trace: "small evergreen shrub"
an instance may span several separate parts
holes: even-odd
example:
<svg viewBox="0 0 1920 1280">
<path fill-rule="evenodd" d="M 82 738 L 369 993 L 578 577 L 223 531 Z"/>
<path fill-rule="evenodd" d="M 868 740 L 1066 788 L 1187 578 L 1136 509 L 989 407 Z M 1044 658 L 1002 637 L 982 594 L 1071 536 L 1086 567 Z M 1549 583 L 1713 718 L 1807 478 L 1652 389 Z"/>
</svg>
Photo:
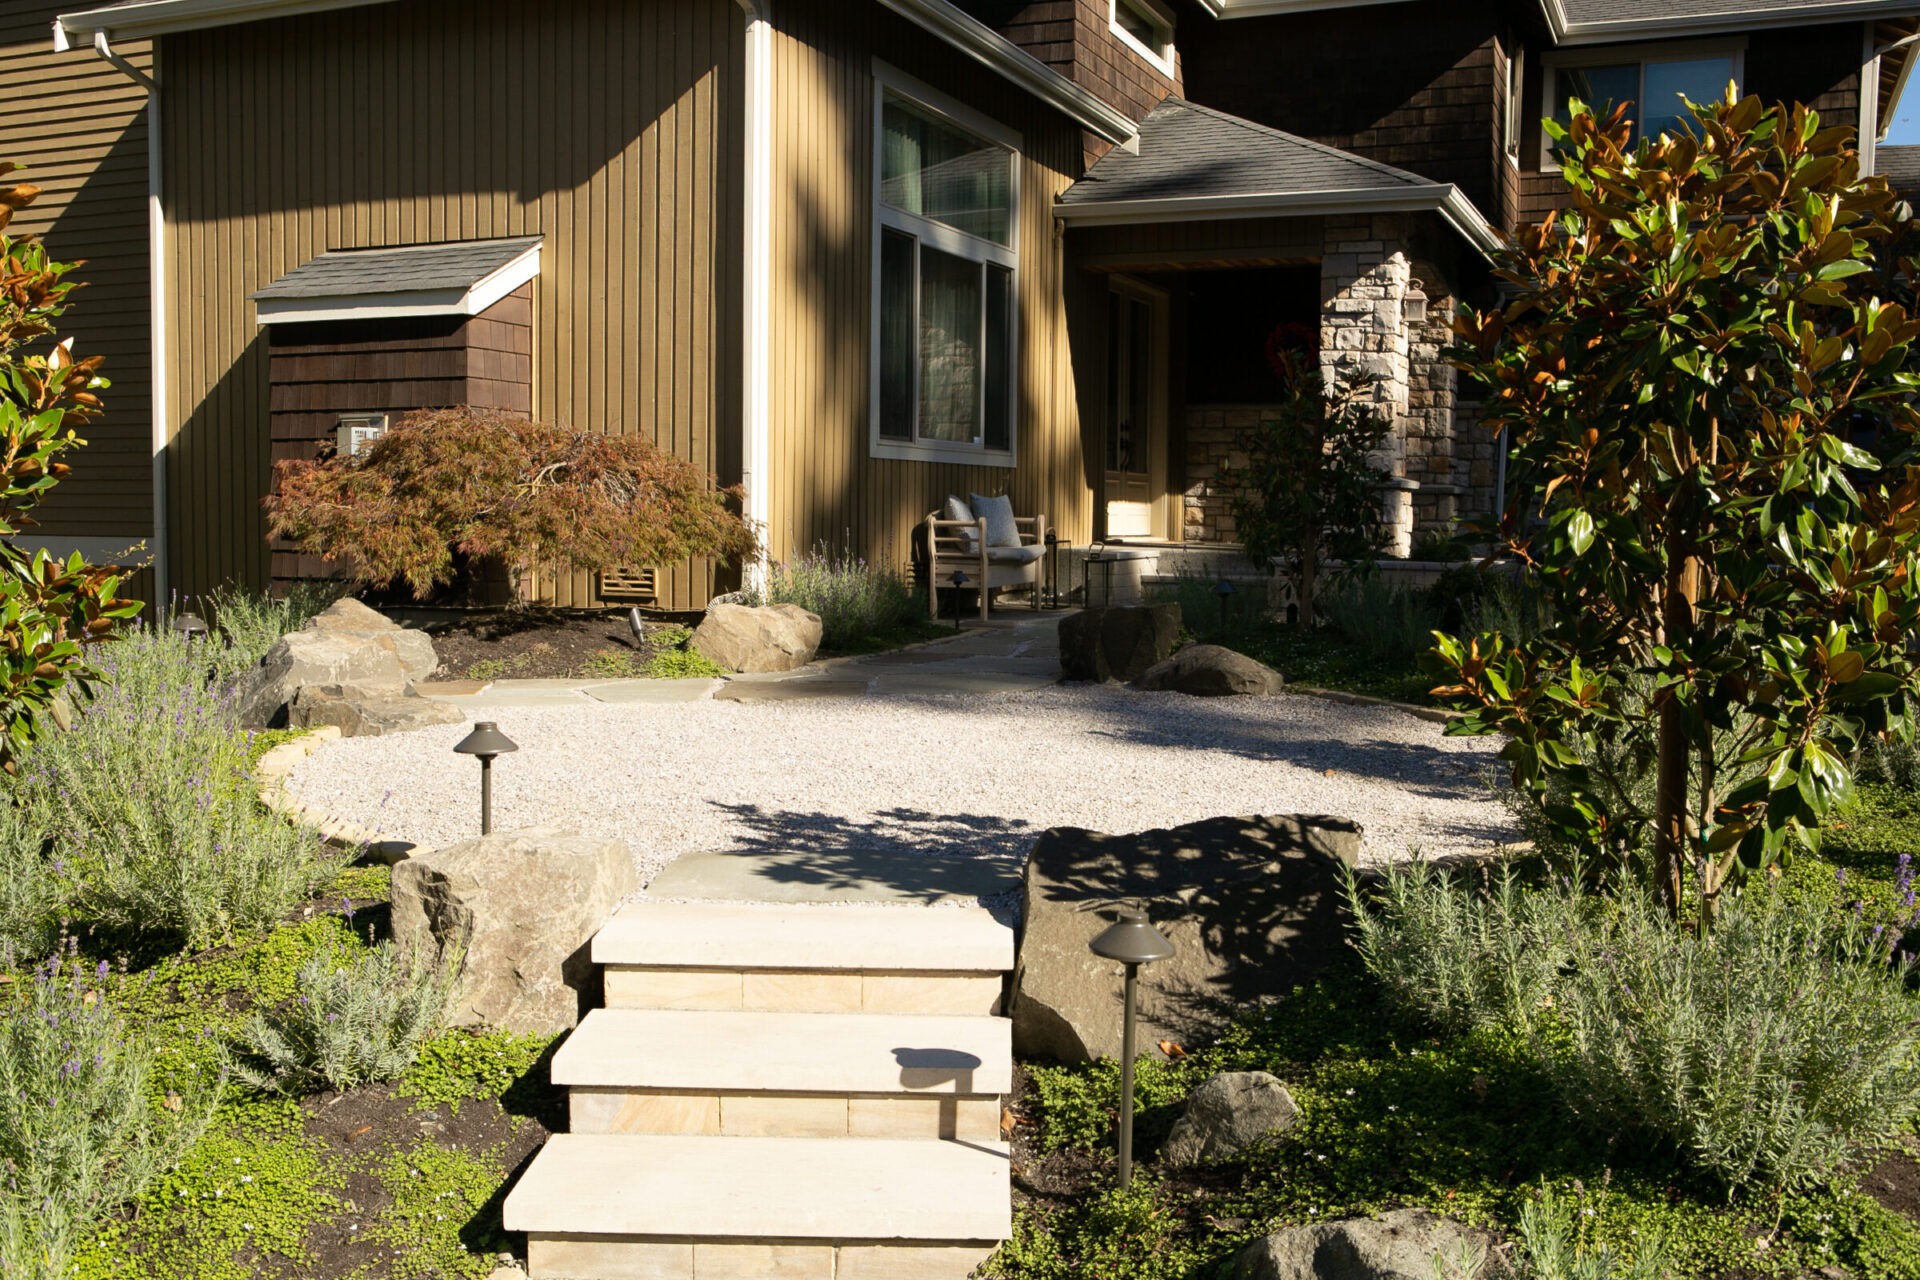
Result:
<svg viewBox="0 0 1920 1280">
<path fill-rule="evenodd" d="M 1830 1176 L 1850 1154 L 1903 1131 L 1920 1109 L 1920 1000 L 1908 988 L 1912 959 L 1894 952 L 1899 930 L 1832 913 L 1826 904 L 1758 886 L 1725 902 L 1711 931 L 1675 921 L 1643 891 L 1629 886 L 1611 898 L 1584 892 L 1573 878 L 1526 890 L 1506 875 L 1486 888 L 1417 866 L 1391 870 L 1377 896 L 1350 889 L 1361 958 L 1399 1006 L 1438 1027 L 1504 1026 L 1523 1036 L 1566 1105 L 1601 1134 L 1634 1134 L 1675 1149 L 1730 1187 L 1804 1188 Z"/>
<path fill-rule="evenodd" d="M 822 543 L 810 553 L 769 565 L 766 591 L 748 594 L 749 605 L 795 604 L 821 617 L 823 631 L 821 649 L 832 652 L 847 652 L 875 646 L 911 629 L 924 619 L 924 602 L 900 572 L 869 563 L 848 550 L 835 552 Z"/>
<path fill-rule="evenodd" d="M 1169 582 L 1152 584 L 1146 589 L 1149 603 L 1173 603 L 1180 607 L 1182 624 L 1197 642 L 1221 645 L 1244 650 L 1266 623 L 1268 594 L 1266 585 L 1236 582 L 1223 607 L 1217 591 L 1220 578 L 1180 573 Z"/>
<path fill-rule="evenodd" d="M 366 1083 L 399 1079 L 416 1061 L 421 1043 L 440 1029 L 456 993 L 462 954 L 455 950 L 439 963 L 400 953 L 390 941 L 367 950 L 333 946 L 310 957 L 297 973 L 295 998 L 276 1012 L 255 1015 L 242 1028 L 235 1074 L 240 1080 L 264 1092 L 303 1094 L 323 1088 L 346 1090 Z"/>
<path fill-rule="evenodd" d="M 1374 575 L 1338 585 L 1321 594 L 1320 619 L 1354 650 L 1379 666 L 1414 667 L 1433 646 L 1432 634 L 1441 617 L 1424 593 L 1397 588 Z"/>
<path fill-rule="evenodd" d="M 656 628 L 649 633 L 656 647 L 640 671 L 645 677 L 654 679 L 711 678 L 725 674 L 726 670 L 691 646 L 692 630 L 681 625 Z"/>
<path fill-rule="evenodd" d="M 172 1096 L 164 1109 L 150 1102 L 153 1051 L 146 1039 L 131 1033 L 101 995 L 106 966 L 91 972 L 63 954 L 15 985 L 0 1017 L 0 1271 L 13 1280 L 68 1280 L 74 1253 L 119 1206 L 134 1199 L 199 1138 L 219 1093 L 217 1083 Z"/>
</svg>

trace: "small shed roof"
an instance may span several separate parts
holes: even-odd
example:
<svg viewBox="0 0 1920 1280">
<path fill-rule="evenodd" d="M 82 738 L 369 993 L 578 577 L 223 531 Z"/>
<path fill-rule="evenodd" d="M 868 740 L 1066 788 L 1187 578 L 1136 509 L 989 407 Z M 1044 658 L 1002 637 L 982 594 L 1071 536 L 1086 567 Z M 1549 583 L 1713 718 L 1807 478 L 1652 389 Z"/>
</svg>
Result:
<svg viewBox="0 0 1920 1280">
<path fill-rule="evenodd" d="M 541 236 L 325 251 L 251 295 L 263 324 L 428 315 L 476 315 L 538 274 Z"/>
<path fill-rule="evenodd" d="M 1058 199 L 1055 215 L 1069 222 L 1141 223 L 1234 217 L 1295 216 L 1347 212 L 1437 211 L 1485 252 L 1498 243 L 1498 235 L 1456 187 L 1176 97 L 1160 102 L 1141 124 L 1136 147 L 1113 147 Z"/>
</svg>

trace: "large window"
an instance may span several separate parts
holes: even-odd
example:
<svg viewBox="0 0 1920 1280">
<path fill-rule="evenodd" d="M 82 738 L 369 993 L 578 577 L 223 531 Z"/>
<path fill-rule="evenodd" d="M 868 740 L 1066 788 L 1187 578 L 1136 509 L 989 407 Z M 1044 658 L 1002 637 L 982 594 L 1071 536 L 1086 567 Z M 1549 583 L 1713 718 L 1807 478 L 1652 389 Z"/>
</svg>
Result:
<svg viewBox="0 0 1920 1280">
<path fill-rule="evenodd" d="M 1011 466 L 1014 449 L 1017 341 L 1016 280 L 1016 140 L 997 127 L 901 76 L 882 77 L 878 106 L 873 407 L 876 456 L 932 458 L 951 457 Z"/>
<path fill-rule="evenodd" d="M 1110 30 L 1166 76 L 1175 76 L 1174 18 L 1159 0 L 1110 0 Z"/>
<path fill-rule="evenodd" d="M 1737 83 L 1741 75 L 1741 50 L 1735 46 L 1687 46 L 1600 51 L 1572 59 L 1555 59 L 1546 66 L 1544 78 L 1549 96 L 1545 112 L 1561 122 L 1570 118 L 1569 102 L 1576 98 L 1602 114 L 1623 103 L 1631 103 L 1635 139 L 1692 128 L 1693 122 L 1682 101 L 1710 102 L 1722 97 L 1730 81 Z M 1541 159 L 1548 163 L 1549 139 Z"/>
</svg>

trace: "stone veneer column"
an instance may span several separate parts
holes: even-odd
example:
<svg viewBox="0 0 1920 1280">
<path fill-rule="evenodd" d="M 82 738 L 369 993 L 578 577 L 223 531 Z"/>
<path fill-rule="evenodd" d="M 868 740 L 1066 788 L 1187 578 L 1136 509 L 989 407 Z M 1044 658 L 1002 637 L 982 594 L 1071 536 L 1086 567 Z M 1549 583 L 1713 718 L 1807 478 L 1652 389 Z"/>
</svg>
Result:
<svg viewBox="0 0 1920 1280">
<path fill-rule="evenodd" d="M 1408 440 L 1406 426 L 1411 387 L 1411 340 L 1405 318 L 1405 303 L 1413 272 L 1403 245 L 1403 229 L 1395 216 L 1327 220 L 1325 225 L 1322 261 L 1320 337 L 1322 375 L 1331 389 L 1345 372 L 1356 369 L 1373 376 L 1370 400 L 1394 426 L 1377 460 L 1395 477 L 1383 497 L 1383 519 L 1388 529 L 1388 554 L 1405 557 L 1411 548 L 1413 525 L 1413 493 L 1419 482 L 1408 475 Z"/>
</svg>

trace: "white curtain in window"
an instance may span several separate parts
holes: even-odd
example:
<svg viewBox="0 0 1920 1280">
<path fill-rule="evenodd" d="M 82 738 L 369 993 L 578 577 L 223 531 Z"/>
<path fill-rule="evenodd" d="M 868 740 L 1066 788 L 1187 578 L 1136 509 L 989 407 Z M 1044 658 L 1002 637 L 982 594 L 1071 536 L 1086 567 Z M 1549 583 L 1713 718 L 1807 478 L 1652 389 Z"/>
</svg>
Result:
<svg viewBox="0 0 1920 1280">
<path fill-rule="evenodd" d="M 982 298 L 981 267 L 972 261 L 921 245 L 921 376 L 918 436 L 923 439 L 971 443 L 980 439 L 981 388 Z"/>
</svg>

